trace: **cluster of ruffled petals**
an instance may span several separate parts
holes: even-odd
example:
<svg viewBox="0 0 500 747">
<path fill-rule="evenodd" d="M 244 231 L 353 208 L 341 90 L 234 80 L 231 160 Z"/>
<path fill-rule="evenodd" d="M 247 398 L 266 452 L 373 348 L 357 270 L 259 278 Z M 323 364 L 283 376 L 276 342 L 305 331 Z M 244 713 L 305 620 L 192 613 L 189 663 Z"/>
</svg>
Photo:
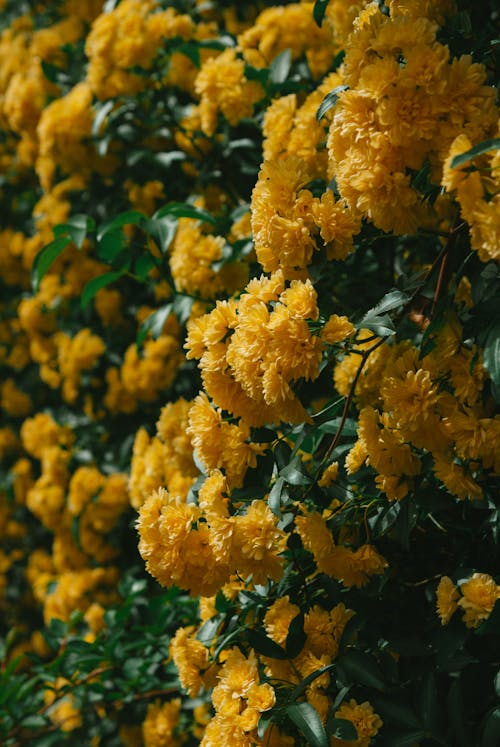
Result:
<svg viewBox="0 0 500 747">
<path fill-rule="evenodd" d="M 185 736 L 180 733 L 180 726 L 181 698 L 174 698 L 162 704 L 159 700 L 150 703 L 147 710 L 146 717 L 142 725 L 142 735 L 144 747 L 180 747 L 185 741 Z"/>
<path fill-rule="evenodd" d="M 311 263 L 314 252 L 324 245 L 328 259 L 345 259 L 353 247 L 352 238 L 360 229 L 360 223 L 357 217 L 352 215 L 344 201 L 337 201 L 330 190 L 326 190 L 319 199 L 306 187 L 313 177 L 306 161 L 296 155 L 284 155 L 277 159 L 264 163 L 252 194 L 252 227 L 257 257 L 265 272 L 273 272 L 281 268 L 286 278 L 302 278 L 307 275 L 306 268 Z"/>
<path fill-rule="evenodd" d="M 462 619 L 468 628 L 476 628 L 488 618 L 500 597 L 500 587 L 490 575 L 482 573 L 474 573 L 470 578 L 459 583 L 458 588 L 448 576 L 442 576 L 437 588 L 437 609 L 442 625 L 447 625 L 454 613 L 459 609 L 463 612 Z"/>
<path fill-rule="evenodd" d="M 484 155 L 474 163 L 472 170 L 470 161 L 456 168 L 450 166 L 454 157 L 462 155 L 471 149 L 473 144 L 465 133 L 457 136 L 451 145 L 443 176 L 443 185 L 449 192 L 455 192 L 463 215 L 469 226 L 472 248 L 477 249 L 480 259 L 484 262 L 500 259 L 500 152 L 498 148 L 492 153 Z M 500 133 L 500 126 L 497 132 L 497 138 Z"/>
<path fill-rule="evenodd" d="M 206 728 L 200 747 L 250 747 L 263 743 L 257 736 L 257 727 L 261 714 L 273 707 L 276 700 L 274 689 L 267 682 L 261 682 L 256 654 L 251 650 L 247 658 L 238 648 L 234 647 L 225 653 L 224 663 L 218 675 L 218 682 L 212 693 L 212 702 L 215 709 L 215 715 Z"/>
<path fill-rule="evenodd" d="M 368 747 L 371 742 L 383 725 L 383 722 L 379 715 L 375 712 L 372 705 L 367 701 L 360 703 L 352 698 L 348 701 L 344 701 L 340 707 L 335 712 L 335 718 L 344 719 L 351 721 L 356 729 L 358 735 L 356 740 L 352 741 L 341 740 L 333 737 L 331 745 L 345 745 L 348 747 Z"/>
<path fill-rule="evenodd" d="M 202 67 L 195 81 L 195 91 L 200 98 L 199 111 L 202 132 L 209 136 L 213 135 L 217 128 L 217 118 L 219 111 L 230 124 L 235 125 L 242 119 L 252 115 L 255 104 L 265 96 L 262 86 L 256 81 L 245 79 L 245 62 L 237 53 L 234 48 L 229 48 L 216 57 L 206 61 Z"/>
<path fill-rule="evenodd" d="M 101 14 L 94 22 L 87 38 L 85 47 L 89 62 L 87 80 L 91 89 L 99 98 L 104 99 L 137 93 L 150 84 L 147 76 L 140 74 L 141 70 L 145 72 L 151 69 L 154 60 L 164 39 L 178 37 L 189 39 L 193 36 L 194 25 L 189 16 L 178 14 L 172 7 L 164 11 L 159 10 L 156 0 L 125 0 L 110 12 Z"/>
<path fill-rule="evenodd" d="M 152 493 L 140 508 L 137 523 L 140 536 L 139 549 L 149 572 L 163 585 L 169 587 L 175 585 L 188 590 L 194 595 L 210 596 L 219 591 L 235 573 L 244 578 L 251 576 L 254 583 L 264 583 L 270 578 L 279 579 L 282 574 L 286 535 L 278 526 L 278 521 L 264 500 L 253 500 L 246 510 L 230 515 L 227 482 L 220 471 L 214 471 L 207 479 L 200 490 L 198 504 L 187 503 L 179 497 L 171 496 L 162 488 Z"/>
<path fill-rule="evenodd" d="M 340 602 L 329 611 L 315 604 L 305 613 L 303 625 L 305 640 L 302 650 L 292 659 L 275 659 L 271 657 L 263 657 L 267 674 L 271 680 L 279 680 L 295 683 L 333 662 L 337 656 L 341 639 L 346 625 L 355 613 Z M 294 619 L 302 614 L 299 606 L 290 602 L 288 595 L 277 599 L 267 610 L 264 620 L 265 630 L 270 639 L 285 649 L 290 626 Z M 330 675 L 326 672 L 314 678 L 306 691 L 307 700 L 325 717 L 331 703 L 326 693 L 330 680 Z"/>
<path fill-rule="evenodd" d="M 248 279 L 248 266 L 238 261 L 223 263 L 219 270 L 214 269 L 214 265 L 222 260 L 224 249 L 229 246 L 223 236 L 217 236 L 203 231 L 199 221 L 187 218 L 180 219 L 176 235 L 170 247 L 170 267 L 175 286 L 178 291 L 206 298 L 215 298 L 223 293 L 230 294 L 234 293 L 245 285 Z"/>
<path fill-rule="evenodd" d="M 455 137 L 464 132 L 474 143 L 491 136 L 497 120 L 493 89 L 485 84 L 486 70 L 468 55 L 451 60 L 448 48 L 436 40 L 437 24 L 423 15 L 418 18 L 407 3 L 392 3 L 390 16 L 383 14 L 375 2 L 371 4 L 356 18 L 354 33 L 350 36 L 342 72 L 344 83 L 350 88 L 339 95 L 328 139 L 330 175 L 336 179 L 340 193 L 352 210 L 371 220 L 376 226 L 388 232 L 412 233 L 431 216 L 431 207 L 412 183 L 412 177 L 429 161 L 433 180 L 439 183 L 444 160 Z M 425 3 L 419 3 L 418 11 L 426 13 Z"/>
<path fill-rule="evenodd" d="M 311 512 L 295 518 L 295 524 L 303 545 L 313 555 L 318 571 L 342 582 L 345 587 L 362 587 L 367 584 L 371 576 L 384 573 L 388 563 L 378 552 L 374 546 L 369 544 L 363 544 L 355 550 L 345 545 L 336 544 L 326 519 L 321 513 Z"/>
<path fill-rule="evenodd" d="M 479 350 L 463 346 L 461 326 L 455 317 L 450 316 L 436 336 L 436 348 L 420 360 L 417 348 L 405 342 L 388 347 L 385 354 L 381 354 L 385 346 L 381 346 L 368 361 L 365 377 L 360 377 L 358 395 L 361 404 L 367 401 L 369 395 L 376 406 L 366 405 L 361 408 L 358 423 L 358 439 L 346 458 L 346 468 L 349 474 L 355 473 L 363 464 L 371 465 L 377 473 L 376 484 L 390 500 L 398 500 L 407 495 L 421 469 L 420 451 L 430 452 L 434 460 L 434 473 L 452 494 L 460 498 L 482 498 L 481 480 L 486 473 L 498 474 L 499 465 L 497 456 L 500 442 L 500 420 L 482 398 L 486 376 Z M 335 381 L 340 392 L 346 394 L 359 359 L 351 353 L 335 369 Z"/>
<path fill-rule="evenodd" d="M 129 486 L 131 503 L 137 510 L 152 491 L 164 486 L 171 493 L 185 498 L 192 484 L 199 473 L 193 461 L 193 450 L 187 430 L 189 425 L 188 416 L 191 403 L 182 398 L 173 403 L 167 404 L 161 411 L 157 426 L 157 436 L 150 437 L 145 428 L 140 428 L 136 433 L 131 461 Z"/>
<path fill-rule="evenodd" d="M 332 44 L 332 30 L 326 23 L 320 29 L 315 22 L 312 14 L 314 2 L 302 2 L 264 9 L 251 27 L 238 37 L 238 43 L 247 62 L 251 65 L 258 68 L 268 67 L 276 56 L 286 50 L 290 50 L 293 59 L 300 59 L 304 54 L 313 76 L 318 77 L 326 72 L 330 66 L 335 55 L 335 50 Z"/>
<path fill-rule="evenodd" d="M 210 395 L 216 405 L 243 419 L 251 425 L 282 421 L 302 422 L 309 417 L 292 388 L 293 382 L 300 379 L 313 380 L 318 376 L 323 346 L 318 336 L 311 333 L 307 322 L 318 319 L 316 293 L 310 281 L 293 281 L 286 289 L 283 273 L 279 271 L 269 277 L 251 280 L 238 301 L 219 302 L 211 313 L 190 323 L 186 345 L 188 358 L 199 358 L 205 391 Z"/>
</svg>

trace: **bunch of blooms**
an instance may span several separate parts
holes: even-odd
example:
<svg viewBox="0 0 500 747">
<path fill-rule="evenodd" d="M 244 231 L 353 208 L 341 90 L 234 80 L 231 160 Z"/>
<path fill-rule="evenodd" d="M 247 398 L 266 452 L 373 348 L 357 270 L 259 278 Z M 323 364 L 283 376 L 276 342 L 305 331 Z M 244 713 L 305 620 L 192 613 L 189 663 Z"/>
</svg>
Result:
<svg viewBox="0 0 500 747">
<path fill-rule="evenodd" d="M 491 663 L 498 655 L 498 493 L 500 441 L 498 338 L 499 128 L 494 75 L 498 61 L 493 6 L 425 0 L 205 3 L 200 0 L 126 0 L 19 4 L 4 0 L 0 50 L 0 198 L 4 218 L 0 235 L 0 534 L 1 686 L 7 694 L 0 722 L 1 743 L 58 744 L 70 737 L 82 744 L 136 747 L 325 747 L 329 745 L 463 744 L 498 737 L 498 707 Z M 155 582 L 167 589 L 157 604 Z M 147 609 L 156 619 L 140 628 Z"/>
</svg>

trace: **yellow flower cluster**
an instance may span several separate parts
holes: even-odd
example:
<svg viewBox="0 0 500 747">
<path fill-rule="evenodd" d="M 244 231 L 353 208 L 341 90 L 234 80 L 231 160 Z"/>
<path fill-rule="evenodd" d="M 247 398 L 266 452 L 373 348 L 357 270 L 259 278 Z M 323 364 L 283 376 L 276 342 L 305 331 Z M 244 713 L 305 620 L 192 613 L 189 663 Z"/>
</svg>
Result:
<svg viewBox="0 0 500 747">
<path fill-rule="evenodd" d="M 482 573 L 474 573 L 470 578 L 459 583 L 458 589 L 450 578 L 446 576 L 442 577 L 437 588 L 437 609 L 442 625 L 446 625 L 457 610 L 461 609 L 463 613 L 462 620 L 468 628 L 476 628 L 483 622 L 487 620 L 500 596 L 500 587 L 490 575 Z"/>
<path fill-rule="evenodd" d="M 225 660 L 218 677 L 218 683 L 212 692 L 212 702 L 215 709 L 215 715 L 206 728 L 200 747 L 248 747 L 263 743 L 257 736 L 257 728 L 260 715 L 274 705 L 276 698 L 273 688 L 267 683 L 260 683 L 257 660 L 253 650 L 246 658 L 239 648 L 235 647 L 226 652 Z"/>
<path fill-rule="evenodd" d="M 251 576 L 254 583 L 264 583 L 268 578 L 279 579 L 282 574 L 283 559 L 281 554 L 285 548 L 286 535 L 277 525 L 277 520 L 264 500 L 253 500 L 244 513 L 229 515 L 227 483 L 221 472 L 214 470 L 205 481 L 200 491 L 198 507 L 177 496 L 172 496 L 163 488 L 153 492 L 139 509 L 138 527 L 140 535 L 139 549 L 149 571 L 165 586 L 177 585 L 196 595 L 209 596 L 219 591 L 235 573 L 244 578 Z"/>
<path fill-rule="evenodd" d="M 391 3 L 391 15 L 384 15 L 374 2 L 358 15 L 350 38 L 342 70 L 343 83 L 350 88 L 339 95 L 328 137 L 330 175 L 336 179 L 340 193 L 353 212 L 369 219 L 386 232 L 412 233 L 432 216 L 431 206 L 423 201 L 411 181 L 411 171 L 418 172 L 427 161 L 438 180 L 452 141 L 461 132 L 475 143 L 493 134 L 498 118 L 492 87 L 485 85 L 485 70 L 467 55 L 451 60 L 448 47 L 436 40 L 437 24 L 425 15 L 424 3 Z"/>
<path fill-rule="evenodd" d="M 322 343 L 318 337 L 310 332 L 308 321 L 318 319 L 317 295 L 310 281 L 294 280 L 287 288 L 282 271 L 278 271 L 267 277 L 251 280 L 238 301 L 218 302 L 213 312 L 189 323 L 186 345 L 188 358 L 199 358 L 205 390 L 217 405 L 252 425 L 285 422 L 303 422 L 308 416 L 290 385 L 299 379 L 313 380 L 317 377 L 322 354 Z"/>
<path fill-rule="evenodd" d="M 451 317 L 436 336 L 436 349 L 420 360 L 417 349 L 407 343 L 393 346 L 388 356 L 382 345 L 374 354 L 359 388 L 361 405 L 366 401 L 379 402 L 380 411 L 369 404 L 361 408 L 358 427 L 358 440 L 348 455 L 346 465 L 348 473 L 355 473 L 365 462 L 377 471 L 376 483 L 390 500 L 398 500 L 407 495 L 415 476 L 420 474 L 421 466 L 417 450 L 425 449 L 433 455 L 435 474 L 451 493 L 461 499 L 482 497 L 481 481 L 491 474 L 498 475 L 500 466 L 497 458 L 500 441 L 500 418 L 491 413 L 490 405 L 482 398 L 486 375 L 477 349 L 463 346 L 460 323 L 456 317 Z M 357 365 L 356 357 L 351 354 L 336 366 L 335 381 L 341 394 L 347 391 L 350 364 Z"/>
<path fill-rule="evenodd" d="M 297 516 L 296 521 L 297 529 L 305 548 L 313 554 L 319 572 L 324 573 L 342 582 L 345 587 L 363 587 L 369 580 L 370 576 L 383 573 L 387 566 L 387 562 L 372 545 L 366 544 L 360 546 L 357 550 L 341 545 L 336 545 L 331 532 L 324 518 L 319 513 L 312 513 L 304 516 Z"/>
</svg>

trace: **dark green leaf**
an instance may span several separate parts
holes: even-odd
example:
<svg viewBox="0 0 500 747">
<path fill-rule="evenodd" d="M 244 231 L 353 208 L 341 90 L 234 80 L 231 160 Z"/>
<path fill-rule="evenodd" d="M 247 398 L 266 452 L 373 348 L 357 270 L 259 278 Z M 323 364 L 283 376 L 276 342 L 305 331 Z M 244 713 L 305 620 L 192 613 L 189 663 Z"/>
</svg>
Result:
<svg viewBox="0 0 500 747">
<path fill-rule="evenodd" d="M 324 666 L 308 675 L 295 687 L 290 696 L 292 700 L 297 700 L 306 690 L 309 685 L 316 679 L 337 666 L 335 663 Z"/>
<path fill-rule="evenodd" d="M 325 96 L 318 109 L 316 114 L 316 118 L 318 123 L 330 109 L 336 105 L 338 98 L 339 94 L 350 87 L 346 85 L 339 85 L 331 91 Z"/>
<path fill-rule="evenodd" d="M 61 236 L 45 246 L 36 256 L 32 268 L 32 283 L 34 291 L 38 291 L 40 282 L 53 263 L 70 243 L 71 239 L 67 236 Z"/>
<path fill-rule="evenodd" d="M 306 641 L 307 636 L 304 630 L 304 614 L 301 612 L 291 621 L 285 644 L 285 649 L 289 658 L 295 658 L 302 650 Z"/>
<path fill-rule="evenodd" d="M 104 235 L 116 229 L 126 225 L 143 225 L 147 219 L 144 214 L 136 210 L 131 210 L 120 214 L 114 218 L 104 223 L 97 232 L 97 238 L 99 242 Z"/>
<path fill-rule="evenodd" d="M 146 280 L 150 272 L 153 268 L 157 266 L 157 262 L 155 258 L 151 253 L 145 253 L 138 257 L 134 264 L 134 275 L 135 275 L 142 280 Z"/>
<path fill-rule="evenodd" d="M 305 468 L 302 464 L 300 457 L 295 458 L 287 465 L 280 470 L 280 477 L 284 478 L 288 484 L 296 486 L 311 484 L 311 478 L 303 471 Z"/>
<path fill-rule="evenodd" d="M 347 719 L 337 718 L 333 716 L 329 716 L 326 725 L 326 732 L 329 737 L 333 736 L 342 741 L 355 741 L 358 737 L 358 733 L 353 723 Z"/>
<path fill-rule="evenodd" d="M 420 728 L 421 724 L 417 716 L 411 707 L 403 703 L 398 702 L 394 697 L 385 697 L 374 694 L 370 700 L 375 710 L 381 717 L 384 722 L 390 724 L 401 727 L 412 728 Z"/>
<path fill-rule="evenodd" d="M 483 723 L 481 739 L 481 747 L 493 747 L 500 743 L 500 707 L 495 707 L 487 716 Z"/>
<path fill-rule="evenodd" d="M 203 222 L 207 222 L 215 225 L 217 221 L 211 214 L 204 210 L 196 207 L 188 203 L 173 202 L 161 208 L 154 214 L 153 219 L 157 219 L 162 218 L 168 215 L 178 218 L 185 217 L 197 219 Z"/>
<path fill-rule="evenodd" d="M 246 637 L 249 644 L 256 652 L 274 659 L 286 660 L 288 657 L 283 648 L 276 643 L 263 632 L 249 627 L 246 631 Z"/>
<path fill-rule="evenodd" d="M 95 221 L 89 216 L 80 214 L 72 216 L 66 224 L 57 225 L 53 230 L 56 237 L 68 235 L 78 248 L 81 248 L 88 232 L 95 228 Z"/>
<path fill-rule="evenodd" d="M 366 314 L 374 314 L 378 315 L 401 308 L 409 301 L 409 296 L 405 293 L 396 289 L 387 293 L 376 306 L 370 309 Z"/>
<path fill-rule="evenodd" d="M 329 0 L 316 0 L 313 10 L 313 16 L 315 21 L 319 27 L 321 27 L 325 15 Z"/>
<path fill-rule="evenodd" d="M 97 242 L 96 252 L 98 257 L 104 261 L 110 263 L 118 256 L 124 247 L 125 239 L 123 232 L 119 229 L 114 231 L 110 231 L 103 236 L 100 241 Z"/>
<path fill-rule="evenodd" d="M 424 726 L 431 732 L 435 730 L 438 724 L 439 713 L 438 708 L 438 693 L 434 672 L 428 672 L 425 676 L 419 687 L 419 709 Z"/>
<path fill-rule="evenodd" d="M 137 335 L 136 343 L 139 347 L 150 332 L 153 339 L 157 339 L 161 334 L 165 323 L 168 317 L 172 312 L 172 303 L 169 303 L 152 313 L 142 324 Z"/>
<path fill-rule="evenodd" d="M 314 707 L 308 703 L 303 702 L 301 703 L 293 703 L 286 707 L 286 713 L 306 739 L 307 743 L 311 747 L 328 747 L 329 741 L 321 719 L 318 713 Z"/>
<path fill-rule="evenodd" d="M 456 168 L 470 161 L 474 158 L 487 152 L 500 149 L 500 138 L 495 138 L 493 139 L 489 139 L 476 145 L 467 151 L 454 157 L 451 162 L 451 168 Z"/>
<path fill-rule="evenodd" d="M 184 324 L 189 319 L 194 301 L 191 297 L 179 294 L 176 295 L 172 304 L 172 311 L 176 316 L 180 324 Z"/>
<path fill-rule="evenodd" d="M 81 299 L 81 305 L 82 309 L 85 308 L 94 297 L 98 291 L 115 281 L 123 275 L 123 270 L 118 270 L 105 273 L 87 282 L 82 292 Z"/>
<path fill-rule="evenodd" d="M 163 253 L 167 251 L 175 235 L 177 228 L 177 218 L 168 215 L 162 218 L 154 218 L 150 219 L 146 222 L 145 229 L 153 239 L 158 247 Z"/>
<path fill-rule="evenodd" d="M 276 56 L 271 63 L 269 67 L 269 78 L 272 83 L 279 84 L 285 82 L 291 69 L 292 60 L 291 49 L 286 49 Z"/>
<path fill-rule="evenodd" d="M 386 688 L 382 673 L 375 659 L 370 655 L 359 650 L 349 649 L 338 661 L 338 673 L 344 684 L 351 682 L 364 685 L 377 690 L 383 690 Z"/>
</svg>

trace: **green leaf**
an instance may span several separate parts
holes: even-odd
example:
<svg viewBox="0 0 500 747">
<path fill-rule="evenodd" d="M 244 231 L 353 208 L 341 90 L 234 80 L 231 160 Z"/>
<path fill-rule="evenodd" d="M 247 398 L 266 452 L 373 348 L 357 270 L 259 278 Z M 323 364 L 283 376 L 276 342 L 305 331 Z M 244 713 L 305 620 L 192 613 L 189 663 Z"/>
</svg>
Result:
<svg viewBox="0 0 500 747">
<path fill-rule="evenodd" d="M 419 701 L 420 705 L 419 709 L 423 723 L 427 730 L 432 732 L 437 728 L 439 716 L 438 707 L 438 694 L 434 672 L 428 672 L 424 677 L 422 682 L 419 687 Z"/>
<path fill-rule="evenodd" d="M 157 219 L 162 218 L 168 215 L 178 218 L 185 217 L 197 219 L 203 222 L 207 222 L 211 224 L 216 224 L 217 220 L 208 212 L 200 208 L 197 208 L 189 203 L 173 202 L 161 208 L 153 215 L 153 219 Z"/>
<path fill-rule="evenodd" d="M 196 634 L 196 638 L 205 645 L 211 645 L 217 633 L 217 631 L 223 619 L 223 615 L 217 615 L 205 621 Z"/>
<path fill-rule="evenodd" d="M 280 470 L 280 477 L 284 478 L 288 484 L 296 486 L 307 485 L 311 484 L 312 480 L 303 470 L 304 470 L 300 457 L 296 457 L 287 465 Z"/>
<path fill-rule="evenodd" d="M 142 226 L 147 220 L 146 216 L 142 213 L 136 210 L 131 210 L 120 214 L 114 218 L 104 223 L 97 232 L 97 236 L 98 242 L 109 232 L 126 225 L 137 225 Z"/>
<path fill-rule="evenodd" d="M 500 393 L 500 322 L 492 326 L 487 334 L 483 352 L 483 362 L 485 367 L 489 374 L 494 385 L 495 394 Z"/>
<path fill-rule="evenodd" d="M 420 728 L 421 723 L 414 711 L 408 705 L 397 702 L 393 696 L 389 697 L 375 695 L 369 698 L 376 712 L 380 715 L 384 722 L 401 727 Z"/>
<path fill-rule="evenodd" d="M 150 219 L 146 222 L 145 229 L 155 242 L 162 253 L 166 252 L 175 236 L 177 228 L 177 218 L 168 215 L 161 218 L 154 218 Z"/>
<path fill-rule="evenodd" d="M 500 670 L 499 670 L 496 675 L 494 681 L 494 685 L 496 694 L 500 699 Z"/>
<path fill-rule="evenodd" d="M 339 85 L 326 95 L 320 105 L 317 111 L 316 116 L 318 123 L 330 109 L 336 105 L 339 94 L 350 87 L 346 85 Z"/>
<path fill-rule="evenodd" d="M 269 67 L 269 78 L 272 83 L 276 84 L 280 84 L 285 82 L 291 69 L 292 61 L 291 49 L 286 49 L 276 56 L 271 63 Z"/>
<path fill-rule="evenodd" d="M 483 723 L 481 742 L 481 747 L 494 747 L 494 745 L 498 745 L 500 741 L 500 707 L 495 707 L 488 715 Z"/>
<path fill-rule="evenodd" d="M 285 481 L 284 477 L 279 477 L 274 484 L 268 496 L 268 505 L 271 510 L 276 516 L 281 517 L 281 512 L 280 508 L 281 504 L 281 495 L 284 485 Z"/>
<path fill-rule="evenodd" d="M 157 266 L 157 261 L 155 257 L 151 254 L 149 252 L 145 252 L 138 257 L 135 261 L 133 271 L 135 276 L 144 281 L 146 280 L 150 272 L 153 268 Z"/>
<path fill-rule="evenodd" d="M 169 303 L 154 312 L 148 317 L 144 321 L 139 329 L 136 341 L 137 346 L 140 346 L 148 334 L 150 332 L 153 339 L 157 339 L 161 334 L 165 323 L 168 317 L 172 312 L 172 303 Z"/>
<path fill-rule="evenodd" d="M 82 292 L 81 299 L 81 308 L 84 309 L 94 297 L 98 291 L 115 281 L 123 275 L 124 271 L 122 270 L 115 271 L 111 271 L 90 280 L 85 286 Z"/>
<path fill-rule="evenodd" d="M 110 263 L 119 255 L 123 248 L 125 243 L 125 237 L 123 232 L 119 229 L 107 233 L 97 242 L 96 249 L 96 253 L 99 258 L 108 263 Z"/>
<path fill-rule="evenodd" d="M 349 681 L 379 690 L 385 690 L 386 686 L 383 677 L 382 673 L 375 659 L 370 655 L 359 650 L 349 649 L 338 661 L 338 673 L 344 684 L 348 684 Z"/>
<path fill-rule="evenodd" d="M 34 291 L 37 292 L 39 287 L 40 282 L 53 263 L 71 242 L 70 236 L 60 236 L 46 246 L 36 255 L 32 268 L 32 283 Z"/>
<path fill-rule="evenodd" d="M 189 296 L 179 294 L 175 296 L 172 305 L 172 311 L 176 316 L 180 324 L 185 324 L 189 317 L 191 313 L 192 307 L 195 300 Z"/>
<path fill-rule="evenodd" d="M 317 25 L 321 27 L 325 15 L 329 0 L 316 0 L 313 10 L 313 17 Z"/>
<path fill-rule="evenodd" d="M 359 328 L 368 329 L 372 331 L 380 337 L 392 336 L 396 331 L 391 318 L 387 314 L 381 315 L 371 315 L 367 314 L 359 324 Z"/>
<path fill-rule="evenodd" d="M 353 741 L 358 738 L 358 734 L 356 728 L 352 722 L 347 719 L 337 718 L 333 716 L 329 716 L 326 725 L 326 730 L 328 737 L 333 736 L 343 741 Z"/>
<path fill-rule="evenodd" d="M 288 657 L 283 648 L 276 643 L 263 632 L 259 630 L 248 628 L 246 631 L 246 638 L 250 646 L 255 649 L 256 652 L 268 657 L 281 660 L 286 660 Z"/>
<path fill-rule="evenodd" d="M 103 124 L 108 115 L 112 110 L 115 105 L 115 100 L 108 100 L 103 102 L 99 102 L 95 107 L 95 114 L 93 123 L 92 128 L 92 133 L 95 137 L 99 135 Z"/>
<path fill-rule="evenodd" d="M 285 647 L 286 652 L 289 658 L 295 658 L 302 650 L 306 641 L 307 636 L 304 630 L 304 615 L 301 611 L 297 616 L 293 618 L 290 624 L 286 640 Z"/>
<path fill-rule="evenodd" d="M 456 168 L 470 161 L 474 158 L 487 152 L 500 149 L 500 138 L 493 138 L 482 142 L 476 145 L 467 151 L 454 157 L 450 163 L 451 168 Z"/>
<path fill-rule="evenodd" d="M 63 236 L 70 236 L 72 240 L 78 248 L 81 248 L 88 232 L 92 231 L 95 227 L 95 222 L 91 217 L 83 214 L 76 214 L 78 215 L 71 216 L 68 222 L 69 223 L 56 225 L 53 230 L 56 237 Z"/>
<path fill-rule="evenodd" d="M 379 303 L 378 303 L 367 312 L 366 316 L 371 315 L 380 315 L 390 311 L 402 308 L 409 300 L 409 296 L 401 291 L 396 289 L 394 289 L 385 294 Z"/>
<path fill-rule="evenodd" d="M 287 706 L 286 713 L 298 728 L 306 739 L 307 744 L 311 747 L 328 747 L 329 741 L 324 726 L 318 713 L 314 707 L 308 703 L 304 702 L 300 703 L 293 703 Z"/>
<path fill-rule="evenodd" d="M 305 691 L 310 684 L 316 679 L 337 666 L 336 662 L 331 664 L 326 665 L 308 675 L 295 687 L 290 696 L 292 700 L 297 700 Z"/>
<path fill-rule="evenodd" d="M 151 154 L 151 159 L 163 167 L 170 168 L 173 163 L 186 160 L 186 154 L 182 151 L 168 151 L 170 152 L 157 153 Z"/>
</svg>

